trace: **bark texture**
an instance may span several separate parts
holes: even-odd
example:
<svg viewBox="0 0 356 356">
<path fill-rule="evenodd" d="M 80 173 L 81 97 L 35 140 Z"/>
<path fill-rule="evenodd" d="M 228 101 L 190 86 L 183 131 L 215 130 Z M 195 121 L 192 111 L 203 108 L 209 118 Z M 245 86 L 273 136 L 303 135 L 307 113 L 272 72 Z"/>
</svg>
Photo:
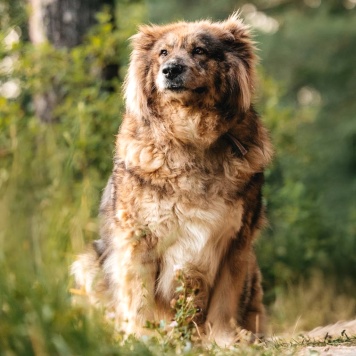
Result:
<svg viewBox="0 0 356 356">
<path fill-rule="evenodd" d="M 29 36 L 32 43 L 38 45 L 47 41 L 57 48 L 72 48 L 82 43 L 83 39 L 87 32 L 95 23 L 95 14 L 101 10 L 104 5 L 114 6 L 114 0 L 29 0 L 31 8 L 29 23 Z M 44 94 L 38 94 L 34 96 L 34 104 L 36 113 L 42 122 L 46 123 L 50 123 L 57 120 L 53 114 L 54 109 L 61 100 L 60 96 L 54 85 Z M 107 65 L 110 70 L 103 68 L 102 76 L 104 80 L 109 80 L 117 76 L 118 70 L 118 65 Z"/>
<path fill-rule="evenodd" d="M 102 9 L 104 5 L 114 6 L 114 0 L 30 0 L 31 7 L 30 26 L 30 37 L 32 42 L 37 43 L 41 43 L 46 39 L 57 48 L 66 47 L 70 48 L 79 45 L 82 41 L 89 28 L 95 24 L 95 14 Z"/>
</svg>

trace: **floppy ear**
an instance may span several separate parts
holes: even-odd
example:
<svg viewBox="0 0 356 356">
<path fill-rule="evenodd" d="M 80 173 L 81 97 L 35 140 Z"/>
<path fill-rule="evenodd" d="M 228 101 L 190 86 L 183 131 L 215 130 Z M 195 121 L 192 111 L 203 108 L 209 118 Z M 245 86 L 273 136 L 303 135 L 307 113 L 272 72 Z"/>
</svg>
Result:
<svg viewBox="0 0 356 356">
<path fill-rule="evenodd" d="M 130 38 L 133 49 L 130 59 L 130 63 L 124 85 L 124 96 L 126 100 L 126 108 L 128 112 L 138 117 L 138 118 L 145 117 L 149 114 L 147 99 L 149 95 L 148 75 L 151 63 L 149 52 L 161 34 L 160 26 L 141 26 L 138 33 Z"/>
<path fill-rule="evenodd" d="M 228 54 L 230 65 L 230 72 L 228 77 L 230 81 L 230 88 L 237 89 L 235 105 L 237 104 L 239 109 L 243 111 L 248 110 L 251 104 L 252 96 L 254 90 L 255 74 L 255 69 L 257 58 L 255 54 L 256 48 L 251 36 L 249 27 L 242 22 L 237 13 L 235 13 L 225 21 L 220 24 L 225 32 L 224 41 L 230 50 Z M 238 88 L 236 88 L 236 81 L 238 84 Z"/>
</svg>

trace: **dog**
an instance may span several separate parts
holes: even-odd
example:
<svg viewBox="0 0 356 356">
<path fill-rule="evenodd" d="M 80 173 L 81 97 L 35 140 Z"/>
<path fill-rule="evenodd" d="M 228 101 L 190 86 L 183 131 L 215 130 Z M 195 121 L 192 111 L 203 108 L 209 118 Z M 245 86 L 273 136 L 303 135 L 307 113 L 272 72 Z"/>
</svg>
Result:
<svg viewBox="0 0 356 356">
<path fill-rule="evenodd" d="M 100 237 L 88 251 L 79 256 L 71 268 L 77 284 L 83 288 L 94 303 L 102 303 L 113 310 L 116 318 L 129 334 L 143 335 L 146 321 L 172 320 L 174 313 L 170 303 L 177 297 L 177 269 L 183 274 L 188 286 L 194 289 L 195 322 L 202 335 L 222 346 L 232 345 L 237 339 L 239 330 L 244 329 L 259 335 L 264 332 L 265 314 L 262 298 L 261 277 L 252 243 L 265 222 L 261 191 L 264 180 L 263 171 L 272 159 L 273 151 L 268 134 L 252 104 L 255 82 L 256 57 L 254 44 L 248 26 L 235 14 L 222 22 L 204 21 L 142 26 L 132 38 L 133 49 L 124 88 L 126 103 L 126 112 L 116 140 L 113 171 L 102 197 L 100 209 Z"/>
</svg>

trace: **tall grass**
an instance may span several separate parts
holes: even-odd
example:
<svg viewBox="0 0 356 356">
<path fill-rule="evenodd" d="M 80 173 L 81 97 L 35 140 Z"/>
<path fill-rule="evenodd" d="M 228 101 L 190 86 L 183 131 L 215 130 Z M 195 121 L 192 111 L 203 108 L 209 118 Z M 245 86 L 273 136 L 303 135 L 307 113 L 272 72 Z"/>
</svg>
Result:
<svg viewBox="0 0 356 356">
<path fill-rule="evenodd" d="M 270 320 L 269 325 L 269 335 L 286 335 L 295 336 L 303 332 L 309 331 L 317 327 L 331 324 L 341 320 L 347 320 L 354 319 L 356 315 L 356 299 L 350 296 L 350 290 L 355 290 L 351 286 L 348 293 L 343 292 L 338 288 L 338 284 L 333 277 L 326 278 L 319 272 L 315 272 L 310 279 L 304 280 L 300 280 L 299 283 L 290 285 L 285 288 L 279 288 L 274 301 L 269 307 Z"/>
<path fill-rule="evenodd" d="M 14 120 L 9 126 L 10 152 L 5 165 L 1 167 L 3 179 L 1 189 L 0 212 L 1 249 L 0 260 L 0 348 L 3 353 L 13 351 L 16 355 L 73 354 L 95 354 L 94 349 L 103 353 L 110 343 L 101 341 L 114 340 L 113 332 L 94 313 L 72 307 L 68 290 L 68 267 L 72 258 L 72 251 L 82 247 L 84 243 L 96 230 L 93 211 L 98 199 L 99 192 L 89 183 L 92 178 L 90 171 L 83 179 L 76 179 L 70 164 L 73 154 L 70 149 L 65 150 L 62 145 L 63 135 L 58 127 L 44 127 L 30 120 L 26 123 L 22 120 Z"/>
</svg>

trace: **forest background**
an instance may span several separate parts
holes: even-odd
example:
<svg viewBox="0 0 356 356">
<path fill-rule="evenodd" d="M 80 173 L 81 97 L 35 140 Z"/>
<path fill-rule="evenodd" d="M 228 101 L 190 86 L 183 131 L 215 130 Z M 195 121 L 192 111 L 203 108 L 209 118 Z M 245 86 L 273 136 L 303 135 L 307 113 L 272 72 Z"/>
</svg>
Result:
<svg viewBox="0 0 356 356">
<path fill-rule="evenodd" d="M 356 313 L 356 52 L 356 0 L 320 0 L 188 1 L 66 0 L 0 0 L 0 349 L 6 354 L 92 354 L 112 354 L 118 346 L 106 323 L 93 311 L 71 306 L 69 266 L 79 252 L 97 236 L 97 213 L 100 196 L 111 171 L 114 138 L 121 121 L 123 106 L 121 87 L 126 72 L 130 49 L 128 39 L 142 22 L 164 23 L 179 19 L 192 20 L 207 18 L 222 20 L 237 9 L 254 30 L 260 57 L 258 90 L 255 103 L 271 133 L 276 152 L 274 163 L 267 172 L 264 196 L 269 223 L 256 246 L 264 278 L 265 299 L 270 315 L 270 333 L 307 329 L 342 319 L 354 318 Z M 78 30 L 74 35 L 67 29 L 75 22 Z M 38 34 L 36 24 L 43 27 L 42 37 Z M 42 7 L 42 17 L 35 14 Z"/>
</svg>

